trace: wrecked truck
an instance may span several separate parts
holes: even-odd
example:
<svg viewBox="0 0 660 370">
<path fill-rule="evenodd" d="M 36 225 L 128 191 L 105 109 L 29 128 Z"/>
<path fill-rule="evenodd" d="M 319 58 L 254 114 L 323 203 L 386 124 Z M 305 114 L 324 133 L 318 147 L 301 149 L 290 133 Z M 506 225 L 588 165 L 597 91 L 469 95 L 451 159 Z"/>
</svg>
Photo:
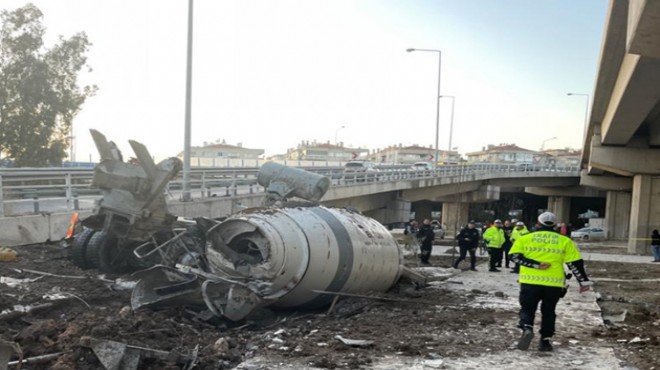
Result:
<svg viewBox="0 0 660 370">
<path fill-rule="evenodd" d="M 71 253 L 74 262 L 82 268 L 98 268 L 107 272 L 133 272 L 132 278 L 136 281 L 131 298 L 131 308 L 175 306 L 198 307 L 216 317 L 239 321 L 259 307 L 302 308 L 318 308 L 330 303 L 336 295 L 386 291 L 396 283 L 403 274 L 421 283 L 425 278 L 403 267 L 399 246 L 387 229 L 377 221 L 350 210 L 324 207 L 317 203 L 329 188 L 331 180 L 320 175 L 270 162 L 261 167 L 257 181 L 267 189 L 263 208 L 246 209 L 223 220 L 197 218 L 193 221 L 182 221 L 167 212 L 164 190 L 166 185 L 181 170 L 181 161 L 173 157 L 155 165 L 145 146 L 134 141 L 129 142 L 139 160 L 137 164 L 124 163 L 115 143 L 109 142 L 100 132 L 92 130 L 92 136 L 101 155 L 101 161 L 94 171 L 93 185 L 101 189 L 103 196 L 95 207 L 94 214 L 81 222 L 83 227 L 74 237 Z M 289 200 L 294 197 L 305 200 L 292 206 Z"/>
</svg>

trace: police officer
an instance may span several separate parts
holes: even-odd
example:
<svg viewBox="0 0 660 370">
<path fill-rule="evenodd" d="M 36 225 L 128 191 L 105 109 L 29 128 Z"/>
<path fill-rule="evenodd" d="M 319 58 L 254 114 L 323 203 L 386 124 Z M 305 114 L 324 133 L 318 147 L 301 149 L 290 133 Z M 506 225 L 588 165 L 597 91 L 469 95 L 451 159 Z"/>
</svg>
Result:
<svg viewBox="0 0 660 370">
<path fill-rule="evenodd" d="M 431 255 L 432 247 L 435 234 L 432 228 L 431 223 L 429 219 L 425 219 L 422 226 L 419 229 L 416 235 L 418 239 L 421 239 L 420 256 L 421 265 L 431 266 L 429 260 Z"/>
<path fill-rule="evenodd" d="M 555 308 L 559 300 L 565 293 L 565 275 L 563 264 L 567 264 L 569 268 L 577 279 L 580 285 L 580 293 L 589 290 L 591 283 L 586 274 L 583 261 L 577 248 L 570 238 L 563 236 L 553 230 L 557 223 L 555 214 L 548 212 L 543 212 L 538 218 L 539 229 L 532 233 L 524 235 L 515 240 L 510 252 L 511 259 L 520 265 L 519 281 L 520 285 L 520 291 L 519 300 L 521 305 L 519 326 L 523 332 L 518 344 L 518 349 L 527 350 L 534 336 L 533 325 L 538 303 L 541 302 L 541 312 L 542 316 L 540 336 L 539 351 L 552 351 L 551 339 L 555 332 Z"/>
<path fill-rule="evenodd" d="M 459 258 L 455 262 L 453 267 L 457 269 L 460 262 L 466 258 L 466 255 L 469 251 L 470 257 L 471 271 L 477 271 L 475 266 L 476 264 L 476 251 L 480 237 L 479 232 L 475 227 L 475 221 L 470 220 L 467 226 L 461 230 L 457 236 L 460 252 Z"/>
<path fill-rule="evenodd" d="M 509 220 L 505 220 L 502 229 L 504 233 L 505 240 L 502 246 L 502 250 L 504 258 L 506 268 L 509 268 L 510 259 L 509 258 L 508 253 L 513 243 L 510 238 L 512 232 L 514 228 L 514 224 L 512 224 Z M 502 267 L 502 260 L 498 260 L 495 267 Z"/>
<path fill-rule="evenodd" d="M 483 238 L 487 243 L 489 253 L 490 257 L 490 265 L 489 272 L 501 272 L 496 268 L 497 260 L 501 263 L 502 257 L 502 245 L 504 244 L 505 240 L 504 232 L 502 228 L 503 226 L 501 220 L 498 219 L 494 221 L 493 226 L 487 229 L 484 233 Z"/>
<path fill-rule="evenodd" d="M 518 239 L 522 236 L 527 234 L 530 232 L 522 221 L 517 221 L 514 228 L 511 233 L 510 239 L 512 244 Z M 509 272 L 514 273 L 519 273 L 519 265 L 515 263 L 514 264 L 514 268 Z M 509 258 L 510 260 L 510 255 Z"/>
</svg>

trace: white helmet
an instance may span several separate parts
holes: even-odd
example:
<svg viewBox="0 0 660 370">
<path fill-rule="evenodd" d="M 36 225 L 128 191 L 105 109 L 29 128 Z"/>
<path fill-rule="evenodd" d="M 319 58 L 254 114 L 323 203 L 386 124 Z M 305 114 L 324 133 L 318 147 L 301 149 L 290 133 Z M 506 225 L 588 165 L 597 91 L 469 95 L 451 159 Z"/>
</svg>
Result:
<svg viewBox="0 0 660 370">
<path fill-rule="evenodd" d="M 545 212 L 541 214 L 540 214 L 537 219 L 539 223 L 545 226 L 551 227 L 556 225 L 556 217 L 554 213 L 550 212 Z"/>
</svg>

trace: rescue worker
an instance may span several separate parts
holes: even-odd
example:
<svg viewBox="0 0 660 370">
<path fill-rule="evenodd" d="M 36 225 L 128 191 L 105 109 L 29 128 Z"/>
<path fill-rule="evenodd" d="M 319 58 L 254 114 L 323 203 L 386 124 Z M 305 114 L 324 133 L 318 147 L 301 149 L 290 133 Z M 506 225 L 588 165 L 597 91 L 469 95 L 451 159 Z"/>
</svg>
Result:
<svg viewBox="0 0 660 370">
<path fill-rule="evenodd" d="M 520 236 L 528 234 L 530 232 L 526 227 L 522 221 L 517 221 L 515 227 L 512 231 L 510 239 L 512 243 L 513 244 Z M 514 263 L 514 268 L 509 272 L 514 273 L 519 273 L 519 270 L 520 266 L 512 261 L 510 262 Z M 509 253 L 509 257 L 510 259 L 510 255 Z"/>
<path fill-rule="evenodd" d="M 424 219 L 423 224 L 419 229 L 416 235 L 421 241 L 420 254 L 420 259 L 421 265 L 430 266 L 429 260 L 431 255 L 432 247 L 435 234 L 432 228 L 431 223 L 429 219 Z"/>
<path fill-rule="evenodd" d="M 541 302 L 541 322 L 539 351 L 552 351 L 551 339 L 555 332 L 555 322 L 556 318 L 555 309 L 559 299 L 566 294 L 565 283 L 566 277 L 563 264 L 567 264 L 569 268 L 580 284 L 579 293 L 589 290 L 591 283 L 588 279 L 580 253 L 571 239 L 554 231 L 556 224 L 556 216 L 550 212 L 545 212 L 538 216 L 539 228 L 536 232 L 523 235 L 516 239 L 510 253 L 512 260 L 520 265 L 520 273 L 519 277 L 520 289 L 519 301 L 521 306 L 519 326 L 523 331 L 518 344 L 518 349 L 527 351 L 534 336 L 533 329 L 535 315 L 539 302 Z"/>
<path fill-rule="evenodd" d="M 498 219 L 494 221 L 493 226 L 489 228 L 485 231 L 483 235 L 483 239 L 487 242 L 488 249 L 490 257 L 490 265 L 489 272 L 501 272 L 496 267 L 497 261 L 501 261 L 502 257 L 502 246 L 505 242 L 505 238 L 503 228 L 502 230 L 503 225 L 501 220 Z"/>
<path fill-rule="evenodd" d="M 455 262 L 453 267 L 457 269 L 460 262 L 466 258 L 466 255 L 469 251 L 470 257 L 470 270 L 477 271 L 476 266 L 476 249 L 477 249 L 480 237 L 479 232 L 475 227 L 476 225 L 474 220 L 470 220 L 467 226 L 461 230 L 457 236 L 460 252 L 459 258 Z"/>
</svg>

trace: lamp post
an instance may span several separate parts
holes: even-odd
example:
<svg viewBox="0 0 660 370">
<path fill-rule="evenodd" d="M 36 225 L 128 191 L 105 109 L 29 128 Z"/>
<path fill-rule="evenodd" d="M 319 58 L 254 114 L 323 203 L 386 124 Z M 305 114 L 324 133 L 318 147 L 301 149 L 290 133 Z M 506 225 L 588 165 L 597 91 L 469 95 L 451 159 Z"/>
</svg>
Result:
<svg viewBox="0 0 660 370">
<path fill-rule="evenodd" d="M 441 95 L 440 98 L 451 98 L 452 105 L 451 106 L 451 110 L 450 129 L 449 134 L 448 151 L 449 153 L 452 149 L 453 129 L 454 116 L 455 104 L 455 96 L 445 95 Z"/>
<path fill-rule="evenodd" d="M 191 151 L 191 94 L 192 72 L 193 22 L 193 0 L 189 0 L 188 5 L 187 43 L 186 78 L 185 109 L 184 145 L 183 168 L 183 186 L 182 201 L 191 201 L 190 171 Z"/>
<path fill-rule="evenodd" d="M 420 51 L 423 52 L 431 52 L 438 53 L 438 86 L 436 100 L 436 124 L 435 147 L 435 154 L 434 167 L 436 167 L 438 159 L 439 151 L 438 145 L 439 139 L 439 113 L 440 107 L 439 100 L 441 96 L 440 94 L 441 80 L 441 67 L 442 55 L 441 50 L 433 49 L 420 49 L 410 48 L 405 50 L 408 52 Z"/>
<path fill-rule="evenodd" d="M 590 96 L 589 94 L 581 93 L 567 93 L 567 96 L 579 96 L 586 97 L 585 108 L 584 118 L 583 137 L 583 142 L 585 141 L 587 132 L 588 122 L 588 113 L 590 102 Z"/>
<path fill-rule="evenodd" d="M 557 137 L 551 137 L 553 138 L 549 138 L 542 141 L 541 149 L 539 150 L 543 151 L 544 150 L 544 146 L 547 141 L 549 141 L 557 139 Z"/>
<path fill-rule="evenodd" d="M 342 129 L 346 128 L 347 127 L 343 125 L 342 126 L 336 129 L 335 134 L 335 145 L 338 145 L 338 132 Z"/>
</svg>

